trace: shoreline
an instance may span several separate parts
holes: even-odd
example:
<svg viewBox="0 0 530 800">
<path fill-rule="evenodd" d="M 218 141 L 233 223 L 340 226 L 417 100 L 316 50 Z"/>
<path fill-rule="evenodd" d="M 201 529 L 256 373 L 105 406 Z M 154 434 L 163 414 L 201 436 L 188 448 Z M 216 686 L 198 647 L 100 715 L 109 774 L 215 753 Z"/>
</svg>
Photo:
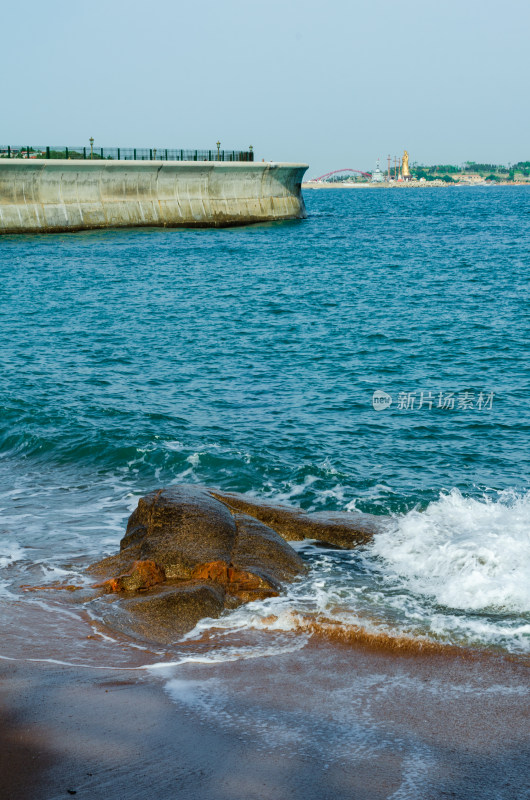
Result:
<svg viewBox="0 0 530 800">
<path fill-rule="evenodd" d="M 391 654 L 312 639 L 302 651 L 255 659 L 213 663 L 189 663 L 154 673 L 106 668 L 66 667 L 51 663 L 1 662 L 2 778 L 5 800 L 58 800 L 73 793 L 81 799 L 100 800 L 113 793 L 133 799 L 148 796 L 194 798 L 202 800 L 329 800 L 333 799 L 380 800 L 396 796 L 420 800 L 440 800 L 447 797 L 513 800 L 524 792 L 526 718 L 523 700 L 528 669 L 501 657 L 477 661 L 453 654 L 437 659 L 427 655 Z"/>
<path fill-rule="evenodd" d="M 302 183 L 302 189 L 312 189 L 316 190 L 325 189 L 387 189 L 392 188 L 405 189 L 448 188 L 465 187 L 469 188 L 498 186 L 515 187 L 530 187 L 530 183 L 497 182 L 493 183 L 480 182 L 474 183 L 448 183 L 441 181 L 434 181 L 422 183 L 418 182 L 394 182 L 390 183 L 386 182 L 376 183 L 350 183 L 344 184 L 338 183 L 321 183 L 309 181 Z"/>
</svg>

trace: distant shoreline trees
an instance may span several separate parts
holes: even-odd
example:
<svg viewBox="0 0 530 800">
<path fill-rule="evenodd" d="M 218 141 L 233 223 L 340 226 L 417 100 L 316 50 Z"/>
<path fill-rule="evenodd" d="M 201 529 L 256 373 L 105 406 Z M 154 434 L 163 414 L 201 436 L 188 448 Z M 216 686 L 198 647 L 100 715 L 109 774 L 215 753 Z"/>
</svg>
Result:
<svg viewBox="0 0 530 800">
<path fill-rule="evenodd" d="M 477 175 L 489 181 L 512 181 L 522 178 L 530 178 L 530 161 L 520 161 L 512 165 L 492 164 L 468 161 L 461 166 L 449 164 L 443 165 L 413 165 L 412 171 L 414 176 L 419 179 L 423 178 L 427 181 L 440 180 L 447 182 L 452 182 L 460 176 Z"/>
</svg>

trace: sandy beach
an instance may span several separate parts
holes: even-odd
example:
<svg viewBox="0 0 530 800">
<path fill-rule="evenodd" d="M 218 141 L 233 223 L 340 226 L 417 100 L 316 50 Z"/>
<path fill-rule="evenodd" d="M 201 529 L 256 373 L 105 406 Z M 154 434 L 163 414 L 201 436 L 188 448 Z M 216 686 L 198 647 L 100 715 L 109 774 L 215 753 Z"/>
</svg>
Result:
<svg viewBox="0 0 530 800">
<path fill-rule="evenodd" d="M 528 797 L 527 707 L 524 702 L 528 668 L 521 662 L 499 656 L 411 656 L 314 640 L 298 653 L 231 663 L 182 665 L 157 676 L 141 670 L 86 669 L 47 663 L 1 662 L 2 746 L 2 797 L 6 800 L 58 800 L 75 794 L 80 798 L 128 797 L 195 798 L 202 800 L 255 800 L 349 798 L 368 800 L 388 798 L 482 798 L 509 797 L 518 800 Z"/>
</svg>

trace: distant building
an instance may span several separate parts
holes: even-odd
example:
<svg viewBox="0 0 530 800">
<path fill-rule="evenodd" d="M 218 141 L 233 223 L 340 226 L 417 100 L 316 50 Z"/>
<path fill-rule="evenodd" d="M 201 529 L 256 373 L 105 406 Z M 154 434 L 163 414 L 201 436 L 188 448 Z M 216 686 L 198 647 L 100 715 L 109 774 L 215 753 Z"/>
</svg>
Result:
<svg viewBox="0 0 530 800">
<path fill-rule="evenodd" d="M 485 183 L 485 178 L 478 173 L 462 173 L 456 176 L 461 183 L 475 184 L 476 183 Z"/>
<path fill-rule="evenodd" d="M 376 168 L 372 173 L 371 182 L 379 183 L 384 181 L 384 174 L 381 170 L 380 167 L 379 160 L 378 160 Z"/>
</svg>

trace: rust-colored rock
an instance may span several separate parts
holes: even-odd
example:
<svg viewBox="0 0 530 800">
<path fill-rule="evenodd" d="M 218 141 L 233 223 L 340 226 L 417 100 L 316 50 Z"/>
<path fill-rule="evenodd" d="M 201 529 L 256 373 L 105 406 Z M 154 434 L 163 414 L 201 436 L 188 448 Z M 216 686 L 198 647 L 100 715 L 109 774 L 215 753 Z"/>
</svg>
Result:
<svg viewBox="0 0 530 800">
<path fill-rule="evenodd" d="M 163 569 L 153 561 L 148 560 L 144 561 L 135 561 L 130 571 L 126 573 L 110 579 L 102 583 L 95 585 L 95 588 L 101 587 L 110 593 L 115 593 L 125 591 L 146 591 L 154 586 L 164 582 L 166 577 Z"/>
<path fill-rule="evenodd" d="M 214 561 L 208 563 L 197 565 L 191 573 L 191 579 L 203 581 L 212 581 L 223 584 L 227 584 L 229 579 L 228 576 L 228 572 L 229 568 L 227 563 L 222 561 Z"/>
<path fill-rule="evenodd" d="M 249 602 L 279 595 L 279 591 L 269 582 L 259 575 L 243 570 L 238 569 L 234 567 L 230 567 L 228 571 L 228 583 L 225 588 L 228 595 L 239 600 L 243 603 Z"/>
<path fill-rule="evenodd" d="M 20 589 L 27 592 L 46 591 L 54 591 L 65 590 L 71 592 L 76 592 L 83 589 L 83 587 L 75 585 L 67 584 L 51 584 L 47 585 L 37 586 L 21 585 Z"/>
<path fill-rule="evenodd" d="M 191 580 L 206 581 L 211 581 L 222 586 L 226 593 L 245 602 L 279 595 L 276 587 L 259 575 L 233 566 L 229 566 L 222 562 L 213 562 L 197 566 L 192 573 Z"/>
<path fill-rule="evenodd" d="M 277 595 L 285 584 L 305 572 L 307 566 L 286 540 L 312 539 L 335 546 L 348 548 L 367 541 L 376 530 L 375 518 L 361 514 L 309 514 L 301 510 L 257 501 L 244 495 L 210 490 L 204 487 L 180 485 L 153 492 L 140 499 L 137 508 L 130 517 L 118 554 L 111 556 L 92 566 L 89 571 L 103 579 L 97 586 L 104 591 L 96 601 L 102 605 L 102 614 L 107 623 L 123 632 L 157 642 L 165 642 L 188 631 L 203 617 L 217 617 L 224 611 L 240 604 Z"/>
</svg>

